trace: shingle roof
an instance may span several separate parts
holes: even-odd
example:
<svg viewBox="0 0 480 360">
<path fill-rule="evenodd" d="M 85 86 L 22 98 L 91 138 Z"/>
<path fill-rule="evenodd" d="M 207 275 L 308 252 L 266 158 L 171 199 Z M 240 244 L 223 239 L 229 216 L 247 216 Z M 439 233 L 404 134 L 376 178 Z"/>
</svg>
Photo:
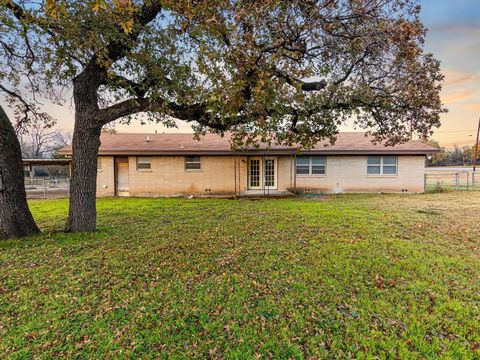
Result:
<svg viewBox="0 0 480 360">
<path fill-rule="evenodd" d="M 210 154 L 225 155 L 232 154 L 230 143 L 230 138 L 228 134 L 223 137 L 213 134 L 207 134 L 197 141 L 191 133 L 171 133 L 151 134 L 129 133 L 118 133 L 116 134 L 102 134 L 99 155 L 155 155 L 198 154 Z M 371 138 L 360 132 L 344 132 L 337 135 L 335 145 L 330 145 L 328 141 L 320 142 L 312 149 L 301 151 L 302 153 L 317 154 L 423 154 L 437 152 L 436 148 L 415 140 L 411 140 L 406 143 L 388 147 L 381 144 L 373 144 Z M 272 155 L 286 153 L 292 153 L 297 149 L 290 147 L 276 145 L 269 148 L 251 149 L 243 152 L 258 154 L 263 153 Z M 58 152 L 64 155 L 72 155 L 71 146 L 67 146 Z"/>
</svg>

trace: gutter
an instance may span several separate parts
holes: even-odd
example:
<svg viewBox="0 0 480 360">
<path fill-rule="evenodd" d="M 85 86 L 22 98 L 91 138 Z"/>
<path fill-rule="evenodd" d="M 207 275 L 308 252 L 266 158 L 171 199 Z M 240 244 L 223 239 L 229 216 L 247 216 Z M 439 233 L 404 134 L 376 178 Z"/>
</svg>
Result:
<svg viewBox="0 0 480 360">
<path fill-rule="evenodd" d="M 249 150 L 245 151 L 207 150 L 164 150 L 160 151 L 144 150 L 138 150 L 134 151 L 130 150 L 102 150 L 97 154 L 100 156 L 116 156 L 120 155 L 127 156 L 176 156 L 199 155 L 223 156 L 246 155 L 263 155 L 267 156 L 286 155 L 290 155 L 294 154 L 301 155 L 379 155 L 425 155 L 439 152 L 439 150 L 354 150 L 305 150 L 297 152 L 297 149 L 287 149 L 283 150 Z M 67 151 L 59 151 L 59 154 L 69 156 L 73 155 L 71 151 L 65 150 Z"/>
</svg>

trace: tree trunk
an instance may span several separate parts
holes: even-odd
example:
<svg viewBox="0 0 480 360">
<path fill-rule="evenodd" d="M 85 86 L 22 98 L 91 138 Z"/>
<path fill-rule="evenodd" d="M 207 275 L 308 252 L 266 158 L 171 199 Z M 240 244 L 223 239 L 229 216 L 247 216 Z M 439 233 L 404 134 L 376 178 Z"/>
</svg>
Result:
<svg viewBox="0 0 480 360">
<path fill-rule="evenodd" d="M 69 213 L 66 227 L 66 231 L 71 232 L 91 232 L 95 230 L 96 226 L 96 197 L 97 163 L 98 149 L 100 145 L 100 139 L 101 127 L 95 119 L 97 108 L 96 100 L 92 101 L 92 96 L 96 96 L 96 91 L 94 85 L 92 87 L 93 79 L 86 75 L 82 75 L 74 81 L 75 124 L 72 142 L 72 174 L 70 184 L 70 200 Z"/>
<path fill-rule="evenodd" d="M 24 178 L 23 165 L 20 144 L 16 135 L 13 127 L 2 107 L 0 105 L 0 239 L 15 237 L 22 237 L 38 233 L 39 230 L 34 220 L 28 207 L 24 183 Z"/>
<path fill-rule="evenodd" d="M 88 121 L 82 121 L 83 116 L 80 114 L 76 116 L 76 123 L 72 143 L 72 173 L 70 185 L 70 200 L 69 213 L 66 230 L 70 232 L 91 232 L 95 230 L 96 226 L 96 195 L 97 163 L 98 149 L 100 145 L 100 132 L 101 128 L 88 128 Z"/>
</svg>

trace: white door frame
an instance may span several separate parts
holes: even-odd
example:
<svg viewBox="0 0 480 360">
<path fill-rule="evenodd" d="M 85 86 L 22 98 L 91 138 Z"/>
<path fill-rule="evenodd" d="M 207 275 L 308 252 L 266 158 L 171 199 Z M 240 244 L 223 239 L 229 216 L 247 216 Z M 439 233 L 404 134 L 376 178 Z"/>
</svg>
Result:
<svg viewBox="0 0 480 360">
<path fill-rule="evenodd" d="M 254 156 L 256 157 L 248 157 L 248 167 L 247 171 L 248 173 L 247 178 L 248 184 L 247 188 L 253 190 L 258 189 L 262 189 L 263 169 L 262 162 L 262 158 L 260 157 Z M 257 182 L 257 176 L 258 178 L 258 185 L 252 185 L 252 180 L 254 180 L 256 184 Z M 255 162 L 255 166 L 253 169 L 253 174 L 252 171 L 252 162 Z"/>
<path fill-rule="evenodd" d="M 117 196 L 129 196 L 129 164 L 128 160 L 126 161 L 116 161 L 115 164 L 116 169 L 115 170 L 116 193 Z"/>
<path fill-rule="evenodd" d="M 247 181 L 248 189 L 253 190 L 262 190 L 264 189 L 269 190 L 273 190 L 277 189 L 278 179 L 278 160 L 276 156 L 252 156 L 248 158 L 248 171 Z M 265 177 L 267 172 L 266 165 L 268 162 L 268 160 L 273 160 L 274 172 L 274 176 L 273 180 L 274 182 L 273 186 L 265 186 L 266 181 Z M 257 172 L 257 168 L 254 168 L 255 174 L 252 174 L 252 160 L 257 162 L 258 166 L 258 175 Z M 252 186 L 252 176 L 258 176 L 258 185 Z"/>
<path fill-rule="evenodd" d="M 277 189 L 277 182 L 278 166 L 278 162 L 277 157 L 273 156 L 266 156 L 268 157 L 263 157 L 262 176 L 262 182 L 265 186 L 263 187 L 268 190 L 273 190 Z M 268 176 L 266 167 L 267 163 L 271 160 L 273 160 L 273 185 L 271 186 L 266 186 L 266 177 Z"/>
</svg>

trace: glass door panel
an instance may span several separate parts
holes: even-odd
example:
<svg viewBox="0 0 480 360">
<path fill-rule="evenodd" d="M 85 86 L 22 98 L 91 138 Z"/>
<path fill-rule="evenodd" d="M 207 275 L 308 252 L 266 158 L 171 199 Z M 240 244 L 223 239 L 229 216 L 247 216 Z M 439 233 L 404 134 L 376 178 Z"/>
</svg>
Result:
<svg viewBox="0 0 480 360">
<path fill-rule="evenodd" d="M 276 187 L 275 182 L 275 160 L 273 159 L 265 159 L 264 162 L 264 179 L 265 187 L 268 188 L 274 188 Z"/>
<path fill-rule="evenodd" d="M 257 189 L 261 188 L 261 171 L 260 162 L 261 162 L 259 158 L 251 158 L 249 161 L 249 166 L 248 170 L 249 180 L 248 184 L 250 189 Z"/>
</svg>

